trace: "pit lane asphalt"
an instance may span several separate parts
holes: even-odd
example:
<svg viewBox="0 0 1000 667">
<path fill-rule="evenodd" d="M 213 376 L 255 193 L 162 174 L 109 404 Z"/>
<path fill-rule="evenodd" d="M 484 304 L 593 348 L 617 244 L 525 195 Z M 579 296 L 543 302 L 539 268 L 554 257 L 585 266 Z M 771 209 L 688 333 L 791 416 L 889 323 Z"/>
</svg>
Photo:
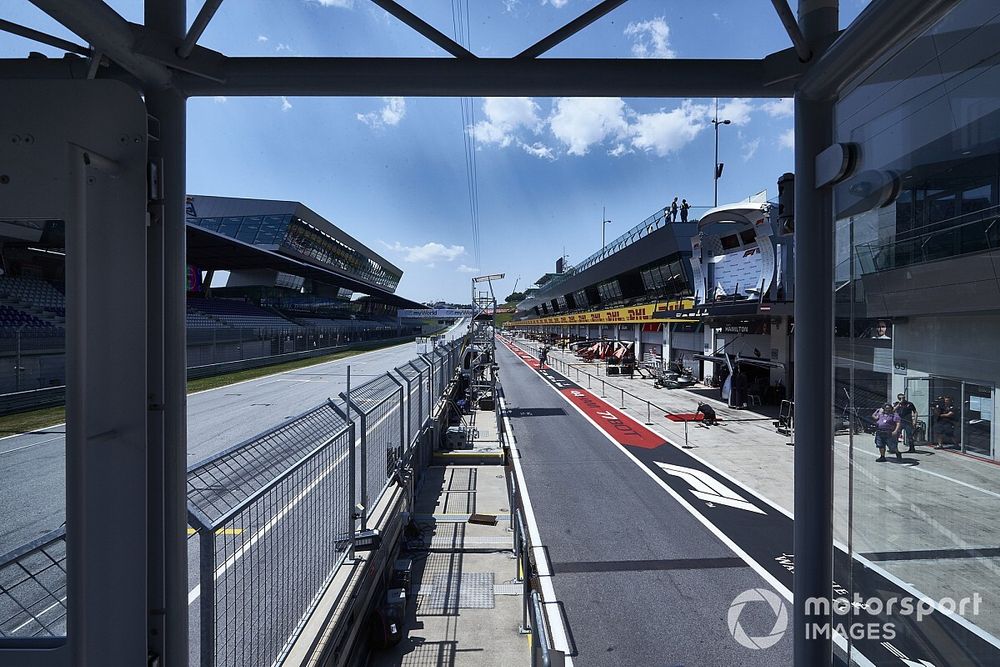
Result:
<svg viewBox="0 0 1000 667">
<path fill-rule="evenodd" d="M 576 665 L 787 665 L 793 662 L 790 631 L 774 646 L 764 649 L 745 648 L 732 638 L 727 617 L 732 601 L 745 590 L 771 587 L 571 405 L 542 378 L 507 349 L 498 345 L 502 384 L 539 530 L 552 564 L 556 597 L 562 602 L 569 632 L 576 649 Z M 751 603 L 745 607 L 738 621 L 749 636 L 766 636 L 775 625 L 775 613 L 764 603 Z"/>
</svg>

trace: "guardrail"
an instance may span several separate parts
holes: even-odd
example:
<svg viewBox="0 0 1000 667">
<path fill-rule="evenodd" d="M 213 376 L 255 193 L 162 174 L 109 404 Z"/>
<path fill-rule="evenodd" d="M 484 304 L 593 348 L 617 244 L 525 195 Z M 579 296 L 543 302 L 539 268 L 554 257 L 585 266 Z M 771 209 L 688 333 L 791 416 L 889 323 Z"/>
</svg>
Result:
<svg viewBox="0 0 1000 667">
<path fill-rule="evenodd" d="M 352 559 L 359 518 L 354 505 L 363 501 L 366 514 L 392 482 L 401 467 L 413 461 L 422 436 L 459 363 L 464 341 L 458 340 L 350 390 L 341 402 L 328 401 L 190 467 L 187 476 L 189 523 L 194 532 L 198 557 L 198 586 L 188 594 L 190 603 L 198 602 L 191 632 L 198 632 L 201 667 L 278 663 L 285 657 L 321 595 L 341 565 Z M 66 529 L 60 529 L 0 558 L 0 639 L 34 640 L 66 636 Z M 429 459 L 429 453 L 417 457 L 417 466 Z"/>
</svg>

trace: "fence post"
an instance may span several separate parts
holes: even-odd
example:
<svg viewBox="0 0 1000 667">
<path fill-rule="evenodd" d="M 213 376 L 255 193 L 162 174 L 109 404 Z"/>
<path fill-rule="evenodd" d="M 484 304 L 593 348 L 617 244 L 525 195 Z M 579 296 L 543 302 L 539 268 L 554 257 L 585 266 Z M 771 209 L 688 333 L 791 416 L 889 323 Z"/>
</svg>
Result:
<svg viewBox="0 0 1000 667">
<path fill-rule="evenodd" d="M 21 328 L 18 328 L 16 335 L 16 347 L 15 376 L 15 391 L 20 391 L 21 363 Z M 42 376 L 40 372 L 38 376 Z"/>
<path fill-rule="evenodd" d="M 644 423 L 647 425 L 652 425 L 651 416 L 651 406 L 649 401 L 645 401 L 647 402 L 647 421 Z"/>
<path fill-rule="evenodd" d="M 602 378 L 601 383 L 602 383 L 601 398 L 606 398 L 606 382 Z"/>
<path fill-rule="evenodd" d="M 214 667 L 216 655 L 215 583 L 215 534 L 213 528 L 206 526 L 202 526 L 199 534 L 200 552 L 199 582 L 200 586 L 200 631 L 201 663 L 202 667 Z"/>
<path fill-rule="evenodd" d="M 621 409 L 624 410 L 625 408 L 624 397 L 625 393 L 623 388 L 620 388 L 621 392 Z"/>
</svg>

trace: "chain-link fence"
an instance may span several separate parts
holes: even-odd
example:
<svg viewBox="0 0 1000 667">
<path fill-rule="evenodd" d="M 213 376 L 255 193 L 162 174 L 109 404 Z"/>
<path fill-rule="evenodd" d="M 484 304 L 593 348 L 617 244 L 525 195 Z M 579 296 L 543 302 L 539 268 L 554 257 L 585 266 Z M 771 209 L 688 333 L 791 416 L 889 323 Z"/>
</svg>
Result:
<svg viewBox="0 0 1000 667">
<path fill-rule="evenodd" d="M 189 523 L 194 533 L 190 558 L 197 563 L 198 585 L 188 594 L 193 610 L 192 639 L 198 637 L 201 666 L 275 664 L 284 658 L 339 565 L 352 556 L 357 526 L 356 502 L 362 501 L 366 512 L 375 505 L 424 433 L 458 366 L 463 347 L 461 340 L 439 346 L 434 352 L 352 389 L 349 401 L 325 403 L 188 468 L 187 484 Z M 0 639 L 66 636 L 66 530 L 60 529 L 0 558 Z M 421 467 L 427 460 L 422 456 L 414 464 Z"/>
<path fill-rule="evenodd" d="M 368 516 L 386 488 L 402 457 L 404 440 L 403 401 L 403 384 L 389 373 L 371 380 L 352 390 L 349 395 L 342 393 L 341 397 L 358 417 L 360 477 L 360 501 L 363 506 L 361 519 L 363 529 L 368 527 Z"/>
<path fill-rule="evenodd" d="M 0 638 L 32 638 L 65 636 L 67 611 L 66 600 L 66 541 L 65 528 L 61 528 L 35 540 L 0 558 Z"/>
</svg>

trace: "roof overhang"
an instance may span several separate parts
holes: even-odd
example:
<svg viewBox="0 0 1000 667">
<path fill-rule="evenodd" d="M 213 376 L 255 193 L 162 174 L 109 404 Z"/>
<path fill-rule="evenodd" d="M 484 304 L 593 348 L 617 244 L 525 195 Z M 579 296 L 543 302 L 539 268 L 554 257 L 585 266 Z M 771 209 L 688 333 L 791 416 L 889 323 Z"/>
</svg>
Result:
<svg viewBox="0 0 1000 667">
<path fill-rule="evenodd" d="M 744 224 L 754 226 L 765 214 L 769 205 L 765 203 L 757 203 L 751 204 L 744 202 L 735 204 L 729 204 L 713 208 L 706 212 L 698 221 L 698 230 L 702 231 L 717 224 Z"/>
<path fill-rule="evenodd" d="M 294 275 L 368 295 L 374 300 L 403 308 L 423 308 L 423 305 L 378 288 L 344 274 L 296 260 L 273 251 L 239 241 L 227 236 L 193 225 L 187 225 L 187 262 L 202 270 L 225 270 L 232 271 L 269 269 Z"/>
</svg>

